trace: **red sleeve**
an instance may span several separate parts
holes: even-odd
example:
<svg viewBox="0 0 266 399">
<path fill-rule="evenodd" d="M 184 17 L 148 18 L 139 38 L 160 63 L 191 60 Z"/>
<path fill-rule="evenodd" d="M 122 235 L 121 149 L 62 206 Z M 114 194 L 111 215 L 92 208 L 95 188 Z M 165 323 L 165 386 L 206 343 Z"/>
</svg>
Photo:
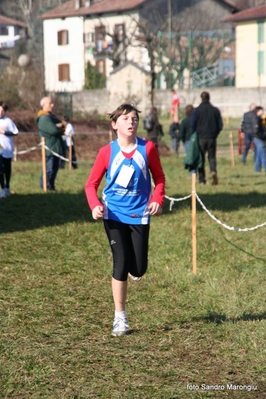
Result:
<svg viewBox="0 0 266 399">
<path fill-rule="evenodd" d="M 151 172 L 152 178 L 155 186 L 153 194 L 150 202 L 156 202 L 161 206 L 163 205 L 165 194 L 165 177 L 161 164 L 157 149 L 152 141 L 147 141 L 146 148 L 147 155 L 149 168 Z"/>
<path fill-rule="evenodd" d="M 108 168 L 110 159 L 111 150 L 110 143 L 100 149 L 87 181 L 85 185 L 85 191 L 88 203 L 91 210 L 92 210 L 97 206 L 102 204 L 99 199 L 97 195 L 97 191 L 102 179 Z"/>
</svg>

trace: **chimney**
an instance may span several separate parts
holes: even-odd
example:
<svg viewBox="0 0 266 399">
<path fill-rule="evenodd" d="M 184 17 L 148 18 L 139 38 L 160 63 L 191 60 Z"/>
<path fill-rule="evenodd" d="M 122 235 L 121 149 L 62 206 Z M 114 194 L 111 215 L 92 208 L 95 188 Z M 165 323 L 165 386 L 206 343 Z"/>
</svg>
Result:
<svg viewBox="0 0 266 399">
<path fill-rule="evenodd" d="M 75 9 L 78 9 L 82 7 L 82 0 L 75 0 Z"/>
</svg>

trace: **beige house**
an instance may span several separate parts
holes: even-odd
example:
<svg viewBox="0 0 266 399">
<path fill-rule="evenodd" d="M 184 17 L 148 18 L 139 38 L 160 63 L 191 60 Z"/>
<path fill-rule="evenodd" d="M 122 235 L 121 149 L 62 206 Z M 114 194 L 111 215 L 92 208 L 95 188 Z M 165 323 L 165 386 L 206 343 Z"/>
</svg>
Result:
<svg viewBox="0 0 266 399">
<path fill-rule="evenodd" d="M 235 78 L 235 86 L 238 88 L 257 88 L 266 87 L 266 4 L 258 7 L 247 9 L 225 19 L 226 22 L 231 22 L 235 25 L 236 41 L 236 52 L 235 59 L 236 63 Z"/>
</svg>

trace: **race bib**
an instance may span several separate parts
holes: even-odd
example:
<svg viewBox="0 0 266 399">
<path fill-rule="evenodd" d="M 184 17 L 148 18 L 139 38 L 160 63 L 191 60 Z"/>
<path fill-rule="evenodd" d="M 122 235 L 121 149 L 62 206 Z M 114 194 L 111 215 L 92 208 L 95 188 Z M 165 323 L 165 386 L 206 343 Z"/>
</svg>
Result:
<svg viewBox="0 0 266 399">
<path fill-rule="evenodd" d="M 125 188 L 127 187 L 131 179 L 134 172 L 134 168 L 131 164 L 130 166 L 123 165 L 115 182 L 117 184 Z"/>
</svg>

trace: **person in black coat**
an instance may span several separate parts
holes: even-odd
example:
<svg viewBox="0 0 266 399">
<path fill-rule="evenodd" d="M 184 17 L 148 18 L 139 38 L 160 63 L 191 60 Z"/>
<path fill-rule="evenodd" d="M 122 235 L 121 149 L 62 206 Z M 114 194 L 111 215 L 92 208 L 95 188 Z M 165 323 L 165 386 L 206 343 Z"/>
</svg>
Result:
<svg viewBox="0 0 266 399">
<path fill-rule="evenodd" d="M 178 154 L 179 145 L 180 141 L 180 137 L 179 133 L 180 129 L 180 124 L 178 123 L 178 119 L 176 115 L 173 122 L 170 126 L 169 131 L 169 135 L 171 136 L 172 146 L 172 151 L 177 154 Z"/>
<path fill-rule="evenodd" d="M 202 184 L 206 184 L 205 161 L 205 154 L 208 153 L 208 157 L 212 179 L 212 184 L 217 186 L 218 182 L 217 172 L 216 157 L 216 146 L 217 138 L 219 134 L 223 127 L 223 121 L 219 109 L 213 106 L 210 102 L 210 94 L 205 91 L 201 93 L 201 104 L 196 108 L 194 110 L 191 116 L 191 126 L 194 133 L 196 131 L 198 136 L 200 149 L 202 154 L 203 162 L 203 167 L 198 169 L 199 175 L 199 182 Z"/>
<path fill-rule="evenodd" d="M 150 115 L 148 115 L 149 123 L 150 126 L 146 127 L 143 127 L 147 130 L 148 140 L 152 141 L 155 145 L 158 150 L 158 143 L 161 136 L 164 136 L 164 132 L 163 131 L 162 126 L 159 121 L 158 116 L 157 108 L 156 107 L 152 107 Z"/>
<path fill-rule="evenodd" d="M 185 150 L 186 154 L 187 152 L 191 136 L 193 132 L 192 130 L 191 123 L 191 115 L 194 109 L 192 104 L 188 104 L 185 108 L 185 112 L 186 116 L 181 122 L 180 127 L 180 139 L 183 143 Z"/>
<path fill-rule="evenodd" d="M 245 142 L 245 146 L 242 157 L 242 163 L 245 163 L 247 158 L 248 152 L 254 139 L 256 131 L 256 124 L 257 118 L 255 110 L 256 106 L 253 102 L 250 106 L 250 110 L 249 111 L 244 113 L 240 128 L 241 132 L 244 136 Z"/>
</svg>

